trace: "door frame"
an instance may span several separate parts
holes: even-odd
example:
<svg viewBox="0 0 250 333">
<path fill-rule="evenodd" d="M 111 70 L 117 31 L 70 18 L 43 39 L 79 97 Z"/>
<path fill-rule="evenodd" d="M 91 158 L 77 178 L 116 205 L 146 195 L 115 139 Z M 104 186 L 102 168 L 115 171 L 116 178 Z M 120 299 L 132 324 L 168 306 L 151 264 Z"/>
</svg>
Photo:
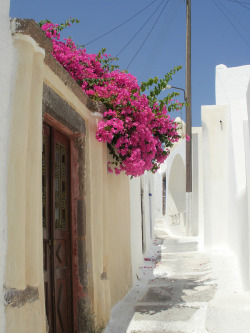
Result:
<svg viewBox="0 0 250 333">
<path fill-rule="evenodd" d="M 72 308 L 73 326 L 73 332 L 84 332 L 85 313 L 88 308 L 88 278 L 87 269 L 86 246 L 86 213 L 85 190 L 85 121 L 68 103 L 54 92 L 53 89 L 45 85 L 43 95 L 43 122 L 59 131 L 70 139 L 70 195 L 71 217 L 71 256 L 72 296 L 73 310 Z"/>
</svg>

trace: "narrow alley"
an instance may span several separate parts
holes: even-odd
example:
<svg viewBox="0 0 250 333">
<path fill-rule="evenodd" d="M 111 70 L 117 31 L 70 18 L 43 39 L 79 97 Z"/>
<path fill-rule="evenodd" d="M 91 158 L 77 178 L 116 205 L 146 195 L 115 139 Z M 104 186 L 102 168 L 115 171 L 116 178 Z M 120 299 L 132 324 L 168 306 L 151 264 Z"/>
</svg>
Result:
<svg viewBox="0 0 250 333">
<path fill-rule="evenodd" d="M 51 1 L 2 0 L 0 7 L 0 59 L 1 102 L 0 143 L 0 333 L 250 333 L 250 78 L 249 49 L 244 49 L 226 22 L 219 0 L 194 2 L 191 9 L 191 0 L 91 1 L 60 2 L 60 7 Z M 240 22 L 250 24 L 245 8 L 250 1 L 244 4 L 233 0 L 226 5 L 240 17 Z M 191 11 L 194 15 L 194 42 L 191 43 Z"/>
<path fill-rule="evenodd" d="M 169 236 L 163 231 L 157 233 L 150 255 L 144 258 L 144 265 L 140 268 L 141 274 L 138 278 L 138 282 L 129 294 L 113 308 L 111 319 L 106 328 L 105 333 L 141 333 L 145 332 L 158 333 L 162 332 L 167 333 L 202 333 L 209 332 L 205 329 L 208 304 L 216 295 L 220 296 L 224 294 L 241 292 L 241 285 L 236 262 L 233 256 L 228 253 L 207 253 L 199 250 L 199 241 L 195 238 L 174 238 Z M 207 323 L 211 326 L 211 322 Z"/>
</svg>

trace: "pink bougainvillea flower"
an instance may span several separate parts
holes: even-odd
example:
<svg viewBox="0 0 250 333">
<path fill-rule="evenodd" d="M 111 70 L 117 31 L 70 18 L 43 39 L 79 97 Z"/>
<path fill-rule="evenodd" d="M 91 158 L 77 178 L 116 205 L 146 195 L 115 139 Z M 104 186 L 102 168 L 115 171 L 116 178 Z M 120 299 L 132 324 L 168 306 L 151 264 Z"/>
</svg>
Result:
<svg viewBox="0 0 250 333">
<path fill-rule="evenodd" d="M 114 157 L 114 162 L 108 164 L 108 172 L 118 175 L 122 172 L 133 177 L 140 176 L 146 171 L 156 172 L 162 162 L 163 163 L 169 154 L 168 148 L 180 138 L 177 132 L 177 124 L 169 117 L 167 105 L 160 107 L 158 102 L 150 103 L 148 97 L 143 94 L 135 76 L 120 70 L 106 67 L 111 56 L 103 52 L 102 54 L 88 54 L 84 48 L 78 48 L 72 39 L 68 38 L 60 40 L 60 34 L 58 31 L 58 24 L 48 23 L 48 22 L 41 26 L 47 37 L 51 39 L 53 44 L 53 50 L 52 55 L 65 69 L 89 97 L 96 101 L 101 101 L 106 107 L 103 120 L 98 123 L 96 134 L 96 139 L 100 142 L 106 143 L 112 156 Z M 175 100 L 176 105 L 183 107 L 181 103 Z M 188 135 L 185 139 L 189 140 Z"/>
<path fill-rule="evenodd" d="M 109 173 L 113 173 L 113 171 L 111 167 L 108 167 L 108 171 Z"/>
</svg>

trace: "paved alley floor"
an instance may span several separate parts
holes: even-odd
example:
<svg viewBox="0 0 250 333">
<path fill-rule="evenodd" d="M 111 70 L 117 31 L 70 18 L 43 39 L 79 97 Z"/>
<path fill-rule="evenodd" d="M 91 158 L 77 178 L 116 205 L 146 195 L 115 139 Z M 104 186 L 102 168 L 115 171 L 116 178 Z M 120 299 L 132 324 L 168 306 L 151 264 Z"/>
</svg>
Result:
<svg viewBox="0 0 250 333">
<path fill-rule="evenodd" d="M 140 268 L 140 274 L 138 274 L 138 282 L 128 295 L 113 308 L 111 318 L 104 332 L 105 333 L 158 333 L 162 332 L 167 333 L 203 333 L 207 332 L 205 326 L 206 312 L 208 303 L 217 294 L 231 292 L 240 292 L 241 288 L 232 257 L 227 254 L 221 253 L 213 253 L 199 252 L 197 248 L 198 244 L 197 240 L 190 238 L 172 238 L 163 233 L 155 239 L 153 248 L 150 256 L 144 258 L 144 263 Z"/>
</svg>

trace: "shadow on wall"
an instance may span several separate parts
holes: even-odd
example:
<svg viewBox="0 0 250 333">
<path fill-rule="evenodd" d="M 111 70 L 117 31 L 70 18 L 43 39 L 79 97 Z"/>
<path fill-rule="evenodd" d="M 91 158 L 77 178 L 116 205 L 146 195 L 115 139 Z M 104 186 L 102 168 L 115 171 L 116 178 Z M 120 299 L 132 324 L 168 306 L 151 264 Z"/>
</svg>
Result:
<svg viewBox="0 0 250 333">
<path fill-rule="evenodd" d="M 182 159 L 180 155 L 176 155 L 172 164 L 169 176 L 168 183 L 167 209 L 167 226 L 170 232 L 177 235 L 185 235 L 184 215 L 186 199 L 185 181 L 185 167 Z"/>
</svg>

